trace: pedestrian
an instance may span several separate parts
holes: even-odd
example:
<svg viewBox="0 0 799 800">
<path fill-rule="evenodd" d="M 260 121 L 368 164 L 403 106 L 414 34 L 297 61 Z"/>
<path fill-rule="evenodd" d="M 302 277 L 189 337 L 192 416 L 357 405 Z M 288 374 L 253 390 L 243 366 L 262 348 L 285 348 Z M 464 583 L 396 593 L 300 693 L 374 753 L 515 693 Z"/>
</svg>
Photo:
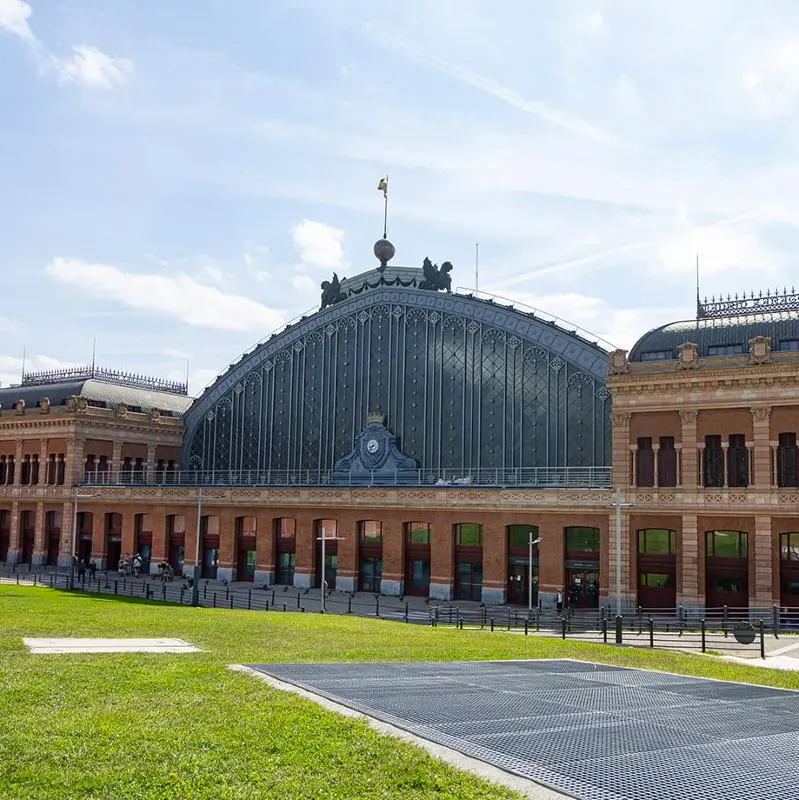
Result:
<svg viewBox="0 0 799 800">
<path fill-rule="evenodd" d="M 557 613 L 562 613 L 563 609 L 563 594 L 561 589 L 559 588 L 556 593 L 556 603 Z"/>
</svg>

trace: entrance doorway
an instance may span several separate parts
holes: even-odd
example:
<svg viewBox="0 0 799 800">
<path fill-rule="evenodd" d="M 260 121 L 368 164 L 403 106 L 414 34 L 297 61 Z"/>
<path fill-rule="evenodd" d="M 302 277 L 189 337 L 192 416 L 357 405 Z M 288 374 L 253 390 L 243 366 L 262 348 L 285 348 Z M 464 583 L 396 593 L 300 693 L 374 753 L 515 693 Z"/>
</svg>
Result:
<svg viewBox="0 0 799 800">
<path fill-rule="evenodd" d="M 539 531 L 538 526 L 527 524 L 516 524 L 507 526 L 507 583 L 508 603 L 514 605 L 531 606 L 538 606 L 538 567 L 539 549 L 538 545 Z M 532 587 L 530 586 L 531 569 L 532 567 Z M 532 560 L 530 554 L 532 542 Z M 529 595 L 532 588 L 532 599 Z"/>
<path fill-rule="evenodd" d="M 577 609 L 598 608 L 599 604 L 599 569 L 572 568 L 567 570 L 566 596 L 565 600 L 569 607 Z"/>
<path fill-rule="evenodd" d="M 326 582 L 328 591 L 334 590 L 336 586 L 338 559 L 337 521 L 330 519 L 315 520 L 314 532 L 316 552 L 314 562 L 314 587 L 321 588 L 322 582 L 322 573 L 321 569 L 322 553 L 322 540 L 324 536 L 324 581 Z"/>
<path fill-rule="evenodd" d="M 674 609 L 676 605 L 676 533 L 673 529 L 638 529 L 638 590 L 637 597 L 639 606 L 648 609 Z"/>
<path fill-rule="evenodd" d="M 359 522 L 359 591 L 374 593 L 380 593 L 382 582 L 383 555 L 382 534 L 382 522 L 375 520 L 364 520 Z"/>
<path fill-rule="evenodd" d="M 46 557 L 46 565 L 53 566 L 57 565 L 60 546 L 61 522 L 61 514 L 57 511 L 48 511 L 45 516 Z"/>
<path fill-rule="evenodd" d="M 256 565 L 256 537 L 253 535 L 243 535 L 238 538 L 236 581 L 253 582 Z"/>
<path fill-rule="evenodd" d="M 35 532 L 34 531 L 34 512 L 30 511 L 23 511 L 21 514 L 20 526 L 21 530 L 22 547 L 21 562 L 27 564 L 31 565 L 33 556 Z"/>
<path fill-rule="evenodd" d="M 430 549 L 431 531 L 429 523 L 423 522 L 407 522 L 405 526 L 405 581 L 404 590 L 406 594 L 410 595 L 427 597 L 429 593 L 430 577 Z"/>
<path fill-rule="evenodd" d="M 463 523 L 455 525 L 455 584 L 454 589 L 455 599 L 462 600 L 478 601 L 482 600 L 483 564 L 483 525 L 474 523 Z"/>
<path fill-rule="evenodd" d="M 748 608 L 749 597 L 748 584 L 748 536 L 747 532 L 729 531 L 706 531 L 706 592 L 705 605 L 710 608 L 720 608 L 724 606 L 731 608 Z"/>
<path fill-rule="evenodd" d="M 296 561 L 295 550 L 296 545 L 295 522 L 294 518 L 277 518 L 274 522 L 274 528 L 276 555 L 276 566 L 275 583 L 281 585 L 293 585 Z"/>
<path fill-rule="evenodd" d="M 780 537 L 780 602 L 783 607 L 799 607 L 799 533 L 782 533 Z"/>
</svg>

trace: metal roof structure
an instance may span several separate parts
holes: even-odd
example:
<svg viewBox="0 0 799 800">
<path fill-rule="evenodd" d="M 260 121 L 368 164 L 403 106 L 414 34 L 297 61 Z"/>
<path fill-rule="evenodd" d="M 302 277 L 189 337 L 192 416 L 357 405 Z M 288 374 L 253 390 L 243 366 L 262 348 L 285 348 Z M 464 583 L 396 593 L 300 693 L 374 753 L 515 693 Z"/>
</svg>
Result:
<svg viewBox="0 0 799 800">
<path fill-rule="evenodd" d="M 634 362 L 676 359 L 679 345 L 690 342 L 698 345 L 700 356 L 707 357 L 747 352 L 749 339 L 760 336 L 770 337 L 772 350 L 797 350 L 799 340 L 799 293 L 785 291 L 763 293 L 707 300 L 697 303 L 697 319 L 669 323 L 649 331 L 638 340 L 630 352 L 629 359 Z"/>
<path fill-rule="evenodd" d="M 123 403 L 129 411 L 147 413 L 153 408 L 172 417 L 181 417 L 193 401 L 187 394 L 185 385 L 93 367 L 68 370 L 24 374 L 21 385 L 0 388 L 0 408 L 9 410 L 18 400 L 23 400 L 27 409 L 35 407 L 45 398 L 49 399 L 51 406 L 64 406 L 71 395 L 85 398 L 90 406 L 113 409 Z"/>
</svg>

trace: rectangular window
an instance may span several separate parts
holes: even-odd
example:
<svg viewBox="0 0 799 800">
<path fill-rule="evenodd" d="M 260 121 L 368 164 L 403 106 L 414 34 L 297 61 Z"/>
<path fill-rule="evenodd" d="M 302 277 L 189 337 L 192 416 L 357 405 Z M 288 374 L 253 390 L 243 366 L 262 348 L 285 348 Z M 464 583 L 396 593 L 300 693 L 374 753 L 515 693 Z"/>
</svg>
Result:
<svg viewBox="0 0 799 800">
<path fill-rule="evenodd" d="M 382 540 L 382 524 L 380 521 L 370 520 L 359 521 L 360 537 L 360 541 L 363 543 L 380 543 Z"/>
<path fill-rule="evenodd" d="M 566 549 L 567 553 L 599 553 L 600 547 L 600 529 L 593 527 L 588 527 L 574 526 L 565 528 Z"/>
<path fill-rule="evenodd" d="M 655 588 L 668 588 L 671 581 L 671 575 L 664 573 L 639 573 L 640 587 Z"/>
<path fill-rule="evenodd" d="M 708 531 L 706 534 L 706 553 L 708 557 L 727 558 L 747 558 L 747 535 L 745 532 L 729 531 Z"/>
<path fill-rule="evenodd" d="M 792 432 L 779 433 L 777 456 L 777 486 L 782 487 L 799 487 L 799 452 L 797 448 L 797 434 Z"/>
<path fill-rule="evenodd" d="M 784 533 L 780 535 L 780 552 L 782 560 L 799 561 L 799 533 Z"/>
<path fill-rule="evenodd" d="M 711 488 L 723 487 L 724 483 L 724 453 L 721 444 L 721 435 L 709 435 L 705 437 L 705 447 L 703 457 L 703 486 Z"/>
<path fill-rule="evenodd" d="M 529 525 L 507 525 L 508 541 L 508 551 L 524 551 L 526 554 L 529 550 L 531 537 L 534 542 L 538 536 L 538 527 Z M 534 548 L 537 548 L 537 544 L 533 544 Z"/>
<path fill-rule="evenodd" d="M 292 518 L 279 518 L 275 520 L 275 532 L 278 539 L 293 539 L 295 536 L 295 520 Z"/>
<path fill-rule="evenodd" d="M 455 525 L 455 544 L 459 547 L 482 547 L 483 541 L 483 526 L 479 524 L 465 523 Z"/>
<path fill-rule="evenodd" d="M 714 357 L 736 355 L 742 354 L 745 352 L 743 344 L 738 343 L 736 344 L 714 345 L 708 346 L 707 353 L 708 357 Z"/>
<path fill-rule="evenodd" d="M 408 545 L 430 546 L 430 524 L 423 522 L 410 522 L 406 524 L 406 541 Z"/>
<path fill-rule="evenodd" d="M 677 482 L 677 452 L 675 448 L 675 444 L 674 437 L 666 436 L 659 438 L 658 467 L 658 486 L 663 487 L 675 487 Z"/>
<path fill-rule="evenodd" d="M 741 434 L 730 434 L 728 441 L 727 462 L 728 485 L 731 487 L 747 487 L 749 480 L 749 454 L 745 439 L 745 435 Z"/>
<path fill-rule="evenodd" d="M 674 555 L 676 552 L 676 531 L 665 529 L 643 529 L 638 531 L 639 553 L 643 555 Z"/>
<path fill-rule="evenodd" d="M 654 486 L 654 454 L 651 437 L 642 437 L 637 439 L 636 462 L 636 485 L 642 487 L 649 487 Z"/>
</svg>

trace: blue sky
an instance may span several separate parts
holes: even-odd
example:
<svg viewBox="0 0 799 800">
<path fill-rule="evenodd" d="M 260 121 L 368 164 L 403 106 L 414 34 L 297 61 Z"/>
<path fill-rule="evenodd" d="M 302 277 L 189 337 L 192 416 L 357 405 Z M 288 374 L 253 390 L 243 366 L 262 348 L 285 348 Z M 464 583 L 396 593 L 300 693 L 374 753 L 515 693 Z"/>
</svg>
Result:
<svg viewBox="0 0 799 800">
<path fill-rule="evenodd" d="M 347 277 L 375 266 L 371 246 L 383 229 L 379 176 L 390 175 L 389 235 L 398 249 L 394 264 L 419 265 L 424 257 L 455 263 L 454 285 L 473 287 L 475 242 L 480 242 L 480 288 L 543 309 L 627 348 L 652 326 L 693 314 L 695 253 L 700 253 L 703 294 L 791 285 L 799 230 L 799 4 L 787 0 L 761 4 L 732 0 L 558 3 L 474 0 L 191 0 L 0 0 L 0 148 L 3 182 L 0 205 L 0 382 L 18 381 L 24 347 L 29 369 L 86 363 L 95 337 L 101 364 L 178 379 L 189 365 L 193 393 L 275 328 L 318 304 L 319 284 L 334 271 Z"/>
</svg>

